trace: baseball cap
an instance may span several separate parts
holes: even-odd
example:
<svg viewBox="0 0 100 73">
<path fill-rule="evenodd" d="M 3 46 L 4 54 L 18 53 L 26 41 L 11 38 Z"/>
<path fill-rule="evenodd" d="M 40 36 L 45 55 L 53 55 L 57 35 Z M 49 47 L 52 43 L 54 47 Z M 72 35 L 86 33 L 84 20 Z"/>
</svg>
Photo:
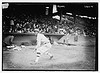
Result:
<svg viewBox="0 0 100 73">
<path fill-rule="evenodd" d="M 34 29 L 35 32 L 39 32 L 39 29 Z"/>
</svg>

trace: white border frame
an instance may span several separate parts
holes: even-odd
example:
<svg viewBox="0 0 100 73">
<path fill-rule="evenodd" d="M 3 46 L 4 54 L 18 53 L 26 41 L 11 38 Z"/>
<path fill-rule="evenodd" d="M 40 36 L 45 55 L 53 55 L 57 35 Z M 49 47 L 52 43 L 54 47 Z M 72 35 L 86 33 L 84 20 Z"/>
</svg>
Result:
<svg viewBox="0 0 100 73">
<path fill-rule="evenodd" d="M 99 10 L 100 6 L 99 2 L 100 2 L 99 0 L 3 0 L 1 1 L 0 2 L 0 7 L 1 5 L 0 10 L 0 24 L 2 25 L 2 2 L 52 2 L 50 3 L 55 2 L 59 2 L 57 3 L 64 2 L 69 2 L 67 3 L 72 2 L 80 2 L 78 3 L 83 2 L 98 2 L 98 71 L 95 72 L 98 73 L 99 73 L 100 69 L 100 66 L 99 68 L 100 65 L 99 63 L 100 59 L 100 55 L 99 57 L 100 53 L 99 55 L 100 49 L 99 51 L 100 46 L 99 48 L 100 42 L 99 44 L 100 38 L 99 40 L 100 34 L 99 30 L 100 31 L 99 27 L 100 29 L 99 21 L 99 17 L 100 17 L 99 13 L 100 9 Z M 1 43 L 0 48 L 1 46 L 0 53 L 0 73 L 7 73 L 5 72 L 10 73 L 12 72 L 17 73 L 30 73 L 31 72 L 32 73 L 33 71 L 2 71 L 2 27 L 1 25 L 0 28 L 0 36 L 1 34 L 0 39 L 1 40 L 0 43 Z M 92 73 L 89 71 L 85 71 L 81 72 L 83 71 L 78 71 L 79 73 L 88 72 Z M 74 73 L 72 72 L 74 71 L 57 71 L 60 72 L 69 72 Z M 45 71 L 39 71 L 42 73 L 46 72 Z M 36 72 L 40 72 L 38 71 L 34 71 L 34 72 L 38 73 Z M 73 72 L 76 73 L 78 72 L 76 71 L 75 71 Z M 48 72 L 50 71 L 46 71 L 47 72 Z M 53 72 L 52 70 L 51 72 Z M 55 70 L 55 72 L 56 72 L 56 71 Z M 93 70 L 93 72 L 94 72 L 94 71 Z"/>
</svg>

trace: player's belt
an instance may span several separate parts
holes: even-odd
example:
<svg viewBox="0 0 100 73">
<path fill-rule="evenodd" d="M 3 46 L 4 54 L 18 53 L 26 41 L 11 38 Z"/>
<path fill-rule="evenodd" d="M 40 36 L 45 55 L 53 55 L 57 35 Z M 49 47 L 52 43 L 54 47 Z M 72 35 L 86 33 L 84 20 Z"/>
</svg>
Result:
<svg viewBox="0 0 100 73">
<path fill-rule="evenodd" d="M 50 42 L 47 42 L 43 44 L 48 44 Z"/>
</svg>

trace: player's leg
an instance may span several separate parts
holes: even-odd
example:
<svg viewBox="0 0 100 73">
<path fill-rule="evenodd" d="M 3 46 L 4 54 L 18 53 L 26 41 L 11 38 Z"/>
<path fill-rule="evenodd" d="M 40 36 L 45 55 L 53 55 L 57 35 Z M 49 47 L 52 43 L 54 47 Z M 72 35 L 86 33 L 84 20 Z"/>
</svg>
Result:
<svg viewBox="0 0 100 73">
<path fill-rule="evenodd" d="M 53 57 L 53 55 L 47 51 L 50 50 L 51 46 L 51 44 L 49 43 L 47 44 L 46 44 L 44 48 L 48 50 L 45 50 L 45 54 L 49 56 L 51 60 Z"/>
<path fill-rule="evenodd" d="M 51 60 L 53 57 L 53 55 L 47 51 L 44 53 L 50 57 Z"/>
<path fill-rule="evenodd" d="M 44 46 L 40 46 L 42 47 L 37 48 L 37 52 L 35 62 L 37 63 L 40 57 L 44 52 L 43 47 L 44 49 Z"/>
<path fill-rule="evenodd" d="M 37 63 L 41 55 L 41 53 L 39 52 L 37 52 L 35 62 Z"/>
<path fill-rule="evenodd" d="M 40 57 L 44 52 L 45 54 L 46 48 L 43 46 L 42 46 L 38 48 L 37 51 L 35 62 L 37 63 Z"/>
</svg>

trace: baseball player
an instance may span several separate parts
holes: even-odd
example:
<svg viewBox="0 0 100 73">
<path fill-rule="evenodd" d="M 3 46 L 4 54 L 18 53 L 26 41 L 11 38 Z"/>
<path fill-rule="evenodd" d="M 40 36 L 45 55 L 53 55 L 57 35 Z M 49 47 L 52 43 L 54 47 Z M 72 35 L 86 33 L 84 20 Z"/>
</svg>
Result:
<svg viewBox="0 0 100 73">
<path fill-rule="evenodd" d="M 6 39 L 5 37 L 3 42 L 5 45 L 5 47 L 9 48 L 14 47 L 14 42 L 13 44 L 14 36 L 10 35 L 11 36 L 7 36 Z"/>
<path fill-rule="evenodd" d="M 52 47 L 50 46 L 52 46 L 48 38 L 43 35 L 45 34 L 39 33 L 39 29 L 35 29 L 35 34 L 37 37 L 37 44 L 35 48 L 37 53 L 35 61 L 35 63 L 37 63 L 39 59 L 42 54 L 45 54 L 51 57 L 50 58 L 51 60 L 53 57 L 53 55 L 47 51 Z"/>
<path fill-rule="evenodd" d="M 15 36 L 12 35 L 8 36 L 4 39 L 3 44 L 4 42 L 6 49 L 7 47 L 7 50 L 13 49 L 14 50 L 21 50 L 21 48 L 25 48 L 26 47 L 22 44 L 19 46 L 15 45 L 14 42 L 14 37 Z"/>
<path fill-rule="evenodd" d="M 74 41 L 77 42 L 78 42 L 78 31 L 75 32 Z"/>
</svg>

